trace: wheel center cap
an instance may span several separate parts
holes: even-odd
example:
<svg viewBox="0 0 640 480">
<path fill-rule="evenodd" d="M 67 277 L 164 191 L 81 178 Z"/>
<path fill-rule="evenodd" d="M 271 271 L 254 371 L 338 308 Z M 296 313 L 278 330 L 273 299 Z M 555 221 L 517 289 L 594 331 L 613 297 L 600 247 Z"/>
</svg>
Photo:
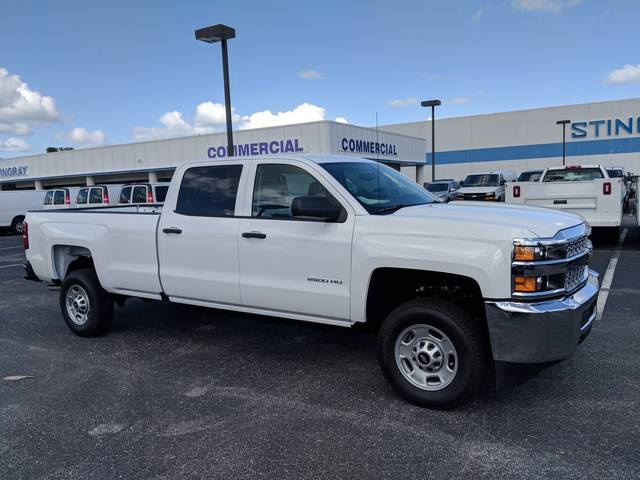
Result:
<svg viewBox="0 0 640 480">
<path fill-rule="evenodd" d="M 430 362 L 430 355 L 425 352 L 420 352 L 417 357 L 419 362 L 424 365 L 428 365 Z"/>
</svg>

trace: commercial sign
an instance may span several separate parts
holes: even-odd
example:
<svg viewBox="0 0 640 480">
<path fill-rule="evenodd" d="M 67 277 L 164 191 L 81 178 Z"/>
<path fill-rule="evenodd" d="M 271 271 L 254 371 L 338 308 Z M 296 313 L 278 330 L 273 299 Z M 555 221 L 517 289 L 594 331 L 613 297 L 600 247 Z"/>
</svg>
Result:
<svg viewBox="0 0 640 480">
<path fill-rule="evenodd" d="M 573 122 L 571 124 L 571 138 L 599 137 L 604 136 L 608 137 L 612 136 L 631 135 L 640 133 L 640 117 L 630 117 L 626 118 L 621 118 Z"/>
<path fill-rule="evenodd" d="M 21 165 L 23 166 L 0 167 L 0 177 L 19 177 L 27 175 L 28 165 Z"/>
<path fill-rule="evenodd" d="M 285 153 L 303 152 L 305 150 L 299 144 L 299 140 L 296 138 L 283 140 L 276 140 L 265 142 L 257 142 L 234 145 L 234 156 L 254 156 Z M 227 146 L 212 147 L 208 147 L 207 154 L 209 158 L 223 158 L 227 156 Z"/>
<path fill-rule="evenodd" d="M 342 138 L 341 143 L 342 151 L 347 152 L 359 153 L 375 155 L 378 154 L 388 156 L 397 156 L 396 144 L 387 143 L 383 143 L 365 140 L 349 138 Z"/>
</svg>

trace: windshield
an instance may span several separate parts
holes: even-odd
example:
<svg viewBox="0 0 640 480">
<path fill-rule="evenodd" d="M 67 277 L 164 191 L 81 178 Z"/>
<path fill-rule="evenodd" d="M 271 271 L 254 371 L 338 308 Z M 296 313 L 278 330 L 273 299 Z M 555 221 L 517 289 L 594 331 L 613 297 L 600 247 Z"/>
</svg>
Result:
<svg viewBox="0 0 640 480">
<path fill-rule="evenodd" d="M 478 175 L 471 175 L 467 176 L 464 182 L 464 187 L 490 187 L 499 186 L 499 175 L 495 174 L 480 174 Z"/>
<path fill-rule="evenodd" d="M 522 172 L 516 181 L 521 182 L 536 182 L 540 179 L 543 172 L 541 171 L 529 171 L 525 172 Z"/>
<path fill-rule="evenodd" d="M 610 179 L 611 178 L 623 178 L 624 176 L 623 171 L 618 169 L 607 169 L 607 173 Z"/>
<path fill-rule="evenodd" d="M 345 188 L 349 191 L 368 212 L 372 214 L 392 213 L 396 209 L 403 207 L 424 204 L 441 203 L 436 197 L 414 182 L 395 170 L 385 165 L 371 162 L 343 162 L 338 163 L 325 163 L 321 165 L 328 172 Z"/>
<path fill-rule="evenodd" d="M 569 167 L 569 168 L 554 170 L 549 170 L 545 176 L 542 182 L 560 182 L 583 181 L 592 181 L 592 180 L 604 178 L 604 176 L 600 168 L 589 168 Z"/>
<path fill-rule="evenodd" d="M 426 187 L 427 190 L 431 192 L 440 192 L 447 191 L 449 186 L 448 184 L 444 183 L 431 183 L 433 184 L 428 184 Z"/>
</svg>

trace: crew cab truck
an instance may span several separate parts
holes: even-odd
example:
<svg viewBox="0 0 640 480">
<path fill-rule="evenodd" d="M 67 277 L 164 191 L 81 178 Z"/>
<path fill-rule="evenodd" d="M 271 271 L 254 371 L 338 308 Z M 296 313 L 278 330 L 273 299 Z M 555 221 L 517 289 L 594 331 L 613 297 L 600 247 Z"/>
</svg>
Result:
<svg viewBox="0 0 640 480">
<path fill-rule="evenodd" d="M 624 196 L 622 178 L 609 178 L 605 168 L 597 165 L 574 165 L 572 166 L 553 167 L 545 170 L 538 182 L 518 182 L 510 183 L 507 189 L 507 202 L 511 203 L 553 208 L 578 213 L 593 227 L 607 227 L 612 236 L 617 238 L 622 223 Z"/>
<path fill-rule="evenodd" d="M 596 317 L 597 275 L 587 267 L 591 252 L 588 226 L 575 214 L 531 207 L 475 202 L 445 204 L 395 170 L 368 160 L 339 156 L 292 156 L 232 159 L 183 164 L 177 168 L 163 206 L 131 206 L 29 212 L 24 236 L 27 278 L 60 284 L 59 302 L 66 325 L 79 336 L 95 336 L 107 331 L 114 314 L 114 303 L 120 305 L 130 297 L 203 306 L 348 327 L 365 322 L 378 331 L 378 353 L 382 370 L 393 387 L 407 400 L 431 408 L 451 408 L 486 386 L 500 388 L 515 381 L 523 370 L 530 373 L 572 355 L 589 332 Z"/>
</svg>

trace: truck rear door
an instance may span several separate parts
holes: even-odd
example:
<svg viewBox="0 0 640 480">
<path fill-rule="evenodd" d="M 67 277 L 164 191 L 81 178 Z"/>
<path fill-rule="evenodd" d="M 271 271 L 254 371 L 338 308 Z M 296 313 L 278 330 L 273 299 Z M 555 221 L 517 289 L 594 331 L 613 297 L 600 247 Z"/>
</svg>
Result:
<svg viewBox="0 0 640 480">
<path fill-rule="evenodd" d="M 243 190 L 244 175 L 242 163 L 223 162 L 213 165 L 188 167 L 177 180 L 181 187 L 172 193 L 168 204 L 176 207 L 166 207 L 161 216 L 158 234 L 158 247 L 160 267 L 160 276 L 164 292 L 173 300 L 196 301 L 236 305 L 240 304 L 238 244 L 240 204 L 238 192 Z"/>
</svg>

